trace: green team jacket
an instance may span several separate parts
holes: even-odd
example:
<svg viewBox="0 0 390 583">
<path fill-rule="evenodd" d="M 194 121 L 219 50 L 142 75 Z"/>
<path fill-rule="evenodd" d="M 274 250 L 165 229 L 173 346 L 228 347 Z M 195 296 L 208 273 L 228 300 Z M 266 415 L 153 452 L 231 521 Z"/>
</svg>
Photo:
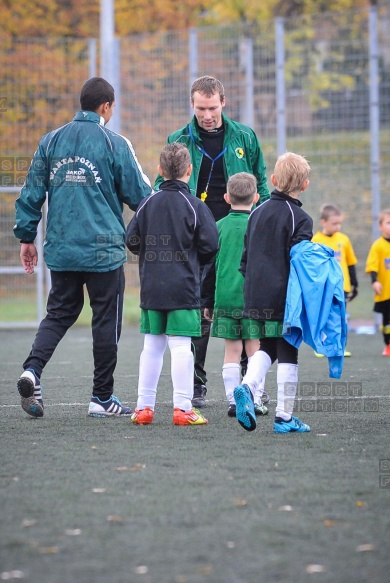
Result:
<svg viewBox="0 0 390 583">
<path fill-rule="evenodd" d="M 254 131 L 249 127 L 234 121 L 222 114 L 225 129 L 224 140 L 224 146 L 227 150 L 223 158 L 226 183 L 231 175 L 241 172 L 247 172 L 253 174 L 257 180 L 257 186 L 260 197 L 259 204 L 269 198 L 270 194 L 267 184 L 266 167 L 259 141 Z M 193 171 L 189 183 L 190 193 L 196 196 L 199 171 L 203 156 L 201 151 L 202 143 L 198 130 L 195 115 L 191 122 L 182 128 L 172 133 L 167 139 L 167 143 L 179 142 L 184 143 L 189 149 L 193 166 Z M 161 175 L 158 175 L 154 187 L 157 191 L 164 179 Z M 191 125 L 192 137 L 190 130 Z"/>
<path fill-rule="evenodd" d="M 53 271 L 75 271 L 104 272 L 116 269 L 126 262 L 125 239 L 125 227 L 122 215 L 124 203 L 135 211 L 140 201 L 152 192 L 149 180 L 142 171 L 130 142 L 125 138 L 105 128 L 103 119 L 98 114 L 88 111 L 79 111 L 71 122 L 43 136 L 34 155 L 23 188 L 15 204 L 16 214 L 15 236 L 24 242 L 33 242 L 36 237 L 38 224 L 42 217 L 41 209 L 48 195 L 48 209 L 44 253 L 46 265 Z"/>
</svg>

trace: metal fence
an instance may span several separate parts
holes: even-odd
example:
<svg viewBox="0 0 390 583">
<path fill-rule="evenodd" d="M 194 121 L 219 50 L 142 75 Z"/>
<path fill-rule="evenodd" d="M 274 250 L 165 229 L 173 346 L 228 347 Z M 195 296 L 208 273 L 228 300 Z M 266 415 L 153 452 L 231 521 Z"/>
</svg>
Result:
<svg viewBox="0 0 390 583">
<path fill-rule="evenodd" d="M 317 229 L 320 204 L 330 202 L 340 205 L 345 215 L 343 230 L 351 237 L 358 259 L 361 273 L 376 227 L 376 216 L 380 206 L 390 208 L 390 0 L 383 0 L 376 9 L 263 22 L 257 24 L 202 28 L 165 33 L 136 35 L 121 39 L 117 44 L 120 81 L 116 89 L 121 108 L 117 126 L 131 140 L 144 170 L 153 182 L 160 151 L 169 133 L 183 125 L 190 119 L 189 86 L 195 77 L 205 74 L 217 76 L 224 83 L 227 99 L 225 111 L 229 117 L 253 126 L 260 140 L 270 176 L 278 153 L 287 149 L 306 155 L 312 167 L 310 187 L 303 197 L 304 207 L 313 217 Z M 97 41 L 74 39 L 4 39 L 0 40 L 0 188 L 0 219 L 1 223 L 0 268 L 19 266 L 19 247 L 12 233 L 15 194 L 4 189 L 21 185 L 31 157 L 42 134 L 69 121 L 77 109 L 80 89 L 85 80 L 99 70 Z M 34 277 L 0 272 L 0 297 L 2 304 L 19 302 L 17 312 L 22 320 L 26 302 L 35 292 Z M 138 287 L 137 265 L 129 258 L 127 269 L 127 284 L 129 291 Z"/>
</svg>

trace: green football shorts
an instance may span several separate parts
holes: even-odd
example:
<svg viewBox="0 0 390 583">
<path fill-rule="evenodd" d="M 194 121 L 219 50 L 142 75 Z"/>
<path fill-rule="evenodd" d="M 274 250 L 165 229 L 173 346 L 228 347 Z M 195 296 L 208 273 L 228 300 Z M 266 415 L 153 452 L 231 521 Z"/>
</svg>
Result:
<svg viewBox="0 0 390 583">
<path fill-rule="evenodd" d="M 214 337 L 233 340 L 259 339 L 259 325 L 257 321 L 252 319 L 244 318 L 218 317 L 214 319 L 212 329 L 212 336 Z"/>
<path fill-rule="evenodd" d="M 259 339 L 267 337 L 282 337 L 283 322 L 257 320 L 245 318 L 240 318 L 218 317 L 213 319 L 212 336 L 225 339 L 234 340 Z"/>
<path fill-rule="evenodd" d="M 147 310 L 141 309 L 140 333 L 158 335 L 163 334 L 175 336 L 201 337 L 201 315 L 199 309 L 184 309 L 168 311 L 156 310 Z"/>
</svg>

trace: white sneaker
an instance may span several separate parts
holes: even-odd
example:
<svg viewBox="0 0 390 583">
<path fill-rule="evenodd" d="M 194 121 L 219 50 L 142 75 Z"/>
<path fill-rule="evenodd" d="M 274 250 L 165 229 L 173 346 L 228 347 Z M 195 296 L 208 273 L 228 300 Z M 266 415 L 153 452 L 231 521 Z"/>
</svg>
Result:
<svg viewBox="0 0 390 583">
<path fill-rule="evenodd" d="M 103 418 L 114 416 L 114 417 L 121 416 L 130 416 L 132 413 L 131 407 L 124 407 L 116 396 L 112 395 L 109 400 L 103 401 L 98 398 L 99 397 L 92 396 L 89 406 L 88 413 L 89 416 Z"/>
<path fill-rule="evenodd" d="M 17 386 L 21 399 L 21 405 L 24 411 L 33 417 L 38 418 L 44 416 L 44 408 L 41 389 L 40 380 L 32 369 L 28 369 L 23 372 L 18 381 Z"/>
</svg>

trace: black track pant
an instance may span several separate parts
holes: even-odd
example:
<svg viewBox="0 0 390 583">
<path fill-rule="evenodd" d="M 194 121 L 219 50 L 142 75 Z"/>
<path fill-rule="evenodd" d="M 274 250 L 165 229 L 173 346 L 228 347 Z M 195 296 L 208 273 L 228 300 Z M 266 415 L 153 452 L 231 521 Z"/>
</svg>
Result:
<svg viewBox="0 0 390 583">
<path fill-rule="evenodd" d="M 385 345 L 390 345 L 390 300 L 386 300 L 382 302 L 377 302 L 375 305 L 374 311 L 382 314 L 382 327 L 383 337 Z"/>
<path fill-rule="evenodd" d="M 298 364 L 298 349 L 293 346 L 289 343 L 282 337 L 269 337 L 260 339 L 260 350 L 266 352 L 270 358 L 273 364 L 277 359 L 279 364 L 285 363 L 290 364 Z"/>
<path fill-rule="evenodd" d="M 207 377 L 205 369 L 205 363 L 211 327 L 211 323 L 203 317 L 201 319 L 201 323 L 202 337 L 193 337 L 191 345 L 194 356 L 194 386 L 206 385 L 207 381 Z M 240 363 L 242 368 L 242 373 L 244 376 L 248 363 L 248 358 L 244 348 L 243 350 Z"/>
<path fill-rule="evenodd" d="M 117 346 L 121 332 L 124 288 L 125 283 L 123 266 L 115 270 L 107 272 L 79 272 L 69 271 L 65 272 L 51 271 L 51 281 L 52 285 L 47 302 L 47 315 L 41 322 L 30 353 L 23 365 L 23 369 L 32 368 L 40 378 L 43 369 L 53 354 L 57 346 L 67 331 L 78 319 L 84 304 L 84 283 L 88 293 L 93 316 L 92 321 L 93 354 L 94 362 L 93 395 L 105 401 L 112 395 L 114 383 L 113 375 L 117 361 Z"/>
<path fill-rule="evenodd" d="M 204 369 L 205 364 L 207 349 L 210 335 L 211 323 L 203 317 L 201 319 L 201 325 L 202 337 L 193 337 L 191 345 L 194 356 L 194 386 L 206 385 L 207 379 L 205 368 Z"/>
</svg>

